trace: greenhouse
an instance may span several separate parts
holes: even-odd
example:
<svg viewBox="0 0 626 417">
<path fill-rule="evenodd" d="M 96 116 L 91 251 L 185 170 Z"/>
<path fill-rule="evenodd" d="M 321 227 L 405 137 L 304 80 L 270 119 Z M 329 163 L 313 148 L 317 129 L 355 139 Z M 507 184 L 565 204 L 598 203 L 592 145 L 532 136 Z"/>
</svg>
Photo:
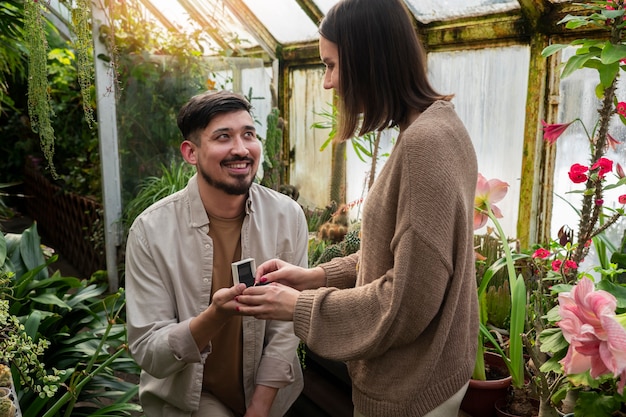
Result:
<svg viewBox="0 0 626 417">
<path fill-rule="evenodd" d="M 626 86 L 626 1 L 612 0 L 0 0 L 0 231 L 0 417 L 83 416 L 394 416 L 626 416 L 626 221 Z"/>
</svg>

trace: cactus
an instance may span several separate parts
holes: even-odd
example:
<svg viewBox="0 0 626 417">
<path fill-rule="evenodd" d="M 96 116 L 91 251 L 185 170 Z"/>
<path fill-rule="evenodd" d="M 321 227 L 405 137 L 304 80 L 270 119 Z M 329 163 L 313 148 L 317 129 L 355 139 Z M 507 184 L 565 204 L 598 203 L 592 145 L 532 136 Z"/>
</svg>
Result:
<svg viewBox="0 0 626 417">
<path fill-rule="evenodd" d="M 1 398 L 0 399 L 0 417 L 15 417 L 16 413 L 16 408 L 10 396 L 6 396 Z"/>
<path fill-rule="evenodd" d="M 11 385 L 12 379 L 12 375 L 10 369 L 10 367 L 4 364 L 0 364 L 0 387 L 10 387 Z"/>
<path fill-rule="evenodd" d="M 284 121 L 279 115 L 278 108 L 273 108 L 267 117 L 267 125 L 266 138 L 264 141 L 263 177 L 260 184 L 272 189 L 277 190 L 283 182 L 283 175 L 284 163 L 282 159 L 283 135 Z"/>
</svg>

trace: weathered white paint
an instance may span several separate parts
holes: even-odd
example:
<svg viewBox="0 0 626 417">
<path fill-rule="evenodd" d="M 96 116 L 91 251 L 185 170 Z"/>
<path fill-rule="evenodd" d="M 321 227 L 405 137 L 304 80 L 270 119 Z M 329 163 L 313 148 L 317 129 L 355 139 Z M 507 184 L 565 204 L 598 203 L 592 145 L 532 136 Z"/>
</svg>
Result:
<svg viewBox="0 0 626 417">
<path fill-rule="evenodd" d="M 120 222 L 122 213 L 121 192 L 118 146 L 114 75 L 112 66 L 101 59 L 95 58 L 95 82 L 97 102 L 97 112 L 102 178 L 102 190 L 103 194 L 106 265 L 110 292 L 116 292 L 119 286 L 117 252 L 122 240 L 121 224 Z M 100 8 L 92 1 L 92 9 L 93 33 L 98 33 L 100 25 L 107 21 L 106 11 Z M 99 54 L 108 55 L 107 47 L 94 35 L 94 56 L 98 58 Z"/>
<path fill-rule="evenodd" d="M 429 54 L 429 72 L 433 86 L 442 93 L 455 93 L 453 102 L 473 141 L 477 155 L 479 172 L 487 178 L 497 178 L 507 182 L 510 186 L 508 193 L 502 201 L 496 205 L 503 211 L 503 218 L 499 220 L 507 235 L 515 236 L 518 217 L 518 208 L 520 189 L 521 169 L 530 52 L 528 46 L 512 46 L 506 47 L 461 51 L 434 53 Z"/>
<path fill-rule="evenodd" d="M 328 137 L 329 130 L 312 128 L 313 123 L 325 120 L 318 114 L 330 108 L 332 101 L 333 94 L 331 90 L 324 90 L 322 86 L 323 68 L 293 69 L 289 76 L 289 84 L 292 88 L 289 103 L 290 114 L 288 126 L 290 142 L 296 162 L 291 164 L 290 171 L 290 183 L 299 188 L 301 201 L 304 206 L 313 207 L 325 207 L 329 202 L 329 197 L 331 174 L 332 155 L 331 146 L 327 147 L 323 152 L 319 149 Z"/>
</svg>

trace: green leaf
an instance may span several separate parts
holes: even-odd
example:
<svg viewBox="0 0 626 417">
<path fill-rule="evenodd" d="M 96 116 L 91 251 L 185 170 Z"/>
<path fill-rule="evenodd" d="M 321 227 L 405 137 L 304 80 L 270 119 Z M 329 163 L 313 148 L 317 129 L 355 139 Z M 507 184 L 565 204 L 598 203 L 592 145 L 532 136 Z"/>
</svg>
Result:
<svg viewBox="0 0 626 417">
<path fill-rule="evenodd" d="M 607 41 L 603 49 L 600 57 L 603 64 L 608 64 L 619 63 L 620 60 L 626 58 L 626 45 L 620 44 L 613 44 L 609 41 Z"/>
<path fill-rule="evenodd" d="M 545 48 L 544 49 L 541 53 L 541 54 L 544 58 L 552 55 L 557 52 L 562 50 L 568 47 L 570 45 L 564 44 L 552 44 Z"/>
<path fill-rule="evenodd" d="M 0 233 L 0 267 L 4 267 L 7 256 L 7 243 L 3 233 Z"/>
<path fill-rule="evenodd" d="M 539 340 L 541 344 L 540 351 L 546 353 L 553 352 L 557 352 L 568 348 L 569 345 L 567 341 L 564 337 L 560 328 L 549 328 L 542 331 L 539 336 Z"/>
<path fill-rule="evenodd" d="M 564 78 L 568 76 L 575 71 L 583 67 L 587 61 L 595 57 L 597 55 L 593 53 L 588 53 L 580 55 L 574 55 L 569 58 L 560 77 Z"/>
<path fill-rule="evenodd" d="M 609 65 L 603 65 L 598 69 L 602 86 L 607 89 L 611 86 L 615 79 L 619 71 L 619 62 L 615 62 Z"/>
<path fill-rule="evenodd" d="M 29 269 L 33 269 L 45 263 L 40 245 L 40 240 L 35 223 L 33 225 L 22 233 L 20 241 L 20 253 L 25 266 Z"/>
<path fill-rule="evenodd" d="M 31 298 L 32 301 L 37 302 L 41 304 L 48 305 L 50 304 L 69 309 L 71 310 L 70 306 L 54 294 L 40 294 L 42 295 L 35 296 Z"/>
<path fill-rule="evenodd" d="M 39 310 L 33 310 L 26 320 L 24 324 L 26 334 L 30 336 L 33 340 L 36 338 L 40 322 L 41 324 L 42 315 Z"/>
<path fill-rule="evenodd" d="M 561 24 L 565 23 L 566 24 L 566 28 L 570 29 L 574 29 L 580 27 L 588 25 L 590 23 L 587 18 L 588 17 L 582 16 L 567 15 L 556 24 Z"/>
<path fill-rule="evenodd" d="M 626 287 L 613 283 L 607 279 L 603 279 L 596 283 L 596 288 L 604 290 L 610 293 L 616 297 L 617 301 L 617 308 L 626 308 Z"/>
<path fill-rule="evenodd" d="M 563 367 L 562 369 L 562 365 L 557 361 L 561 359 L 554 358 L 556 357 L 552 357 L 546 361 L 540 368 L 540 371 L 544 373 L 553 372 L 558 374 L 562 373 Z"/>
</svg>

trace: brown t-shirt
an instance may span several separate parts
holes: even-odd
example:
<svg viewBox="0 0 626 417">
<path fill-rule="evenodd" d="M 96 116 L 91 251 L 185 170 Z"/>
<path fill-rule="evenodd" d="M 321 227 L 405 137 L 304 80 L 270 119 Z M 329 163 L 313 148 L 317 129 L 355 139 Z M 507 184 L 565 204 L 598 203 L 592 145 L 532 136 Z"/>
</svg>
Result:
<svg viewBox="0 0 626 417">
<path fill-rule="evenodd" d="M 244 416 L 246 410 L 243 383 L 242 361 L 243 353 L 242 316 L 233 316 L 212 340 L 212 352 L 207 357 L 204 368 L 203 381 L 203 390 L 211 393 L 238 415 Z M 244 215 L 243 212 L 239 217 L 232 219 L 226 219 L 209 215 L 209 235 L 213 241 L 213 256 L 212 295 L 221 288 L 231 287 L 233 283 L 231 268 L 231 263 L 241 259 L 241 231 Z"/>
</svg>

